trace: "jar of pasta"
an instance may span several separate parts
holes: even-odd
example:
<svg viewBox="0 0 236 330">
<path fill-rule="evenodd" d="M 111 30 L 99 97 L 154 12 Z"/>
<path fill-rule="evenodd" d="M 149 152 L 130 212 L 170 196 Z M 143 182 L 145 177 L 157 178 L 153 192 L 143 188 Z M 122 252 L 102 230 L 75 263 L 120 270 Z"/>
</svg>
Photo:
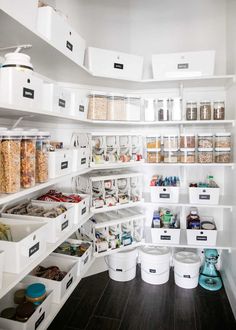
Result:
<svg viewBox="0 0 236 330">
<path fill-rule="evenodd" d="M 30 131 L 23 131 L 22 133 L 21 148 L 21 187 L 24 188 L 29 188 L 34 186 L 35 184 L 35 173 L 36 165 L 35 161 L 36 157 L 36 136 L 34 132 Z"/>
<path fill-rule="evenodd" d="M 198 148 L 198 162 L 201 163 L 213 163 L 213 148 Z"/>
<path fill-rule="evenodd" d="M 164 163 L 178 163 L 180 159 L 179 158 L 179 153 L 178 149 L 164 149 Z"/>
<path fill-rule="evenodd" d="M 197 137 L 198 141 L 198 148 L 213 148 L 213 134 L 211 133 L 199 133 Z"/>
<path fill-rule="evenodd" d="M 48 153 L 50 142 L 50 136 L 49 132 L 37 132 L 36 147 L 36 182 L 39 183 L 43 183 L 48 181 Z"/>
<path fill-rule="evenodd" d="M 195 149 L 193 148 L 186 148 L 184 149 L 180 149 L 180 159 L 181 163 L 195 163 Z"/>
<path fill-rule="evenodd" d="M 211 106 L 211 102 L 207 101 L 203 101 L 205 102 L 200 102 L 200 120 L 211 120 L 212 116 L 211 114 L 212 112 Z"/>
<path fill-rule="evenodd" d="M 161 161 L 161 149 L 157 149 L 154 151 L 155 150 L 151 151 L 148 151 L 147 154 L 147 162 L 150 163 L 160 163 Z"/>
<path fill-rule="evenodd" d="M 225 118 L 225 105 L 224 101 L 215 101 L 213 107 L 214 111 L 213 109 L 213 116 L 214 120 L 224 120 Z"/>
<path fill-rule="evenodd" d="M 149 149 L 161 148 L 161 136 L 159 135 L 155 135 L 157 136 L 147 136 L 146 139 L 146 148 Z"/>
<path fill-rule="evenodd" d="M 180 148 L 195 148 L 195 135 L 193 134 L 184 134 L 180 135 Z"/>
<path fill-rule="evenodd" d="M 215 162 L 218 163 L 230 163 L 231 161 L 231 148 L 215 148 Z"/>
<path fill-rule="evenodd" d="M 179 140 L 178 135 L 165 135 L 167 136 L 163 136 L 164 149 L 178 149 L 179 147 Z"/>
<path fill-rule="evenodd" d="M 215 148 L 231 148 L 231 133 L 226 133 L 226 132 L 224 133 L 216 133 L 215 136 Z"/>
</svg>

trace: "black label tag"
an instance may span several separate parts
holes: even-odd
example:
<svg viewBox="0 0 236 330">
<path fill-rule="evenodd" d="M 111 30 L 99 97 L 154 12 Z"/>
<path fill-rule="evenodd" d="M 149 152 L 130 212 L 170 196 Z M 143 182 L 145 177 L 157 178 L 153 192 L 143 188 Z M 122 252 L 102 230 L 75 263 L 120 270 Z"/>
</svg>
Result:
<svg viewBox="0 0 236 330">
<path fill-rule="evenodd" d="M 182 69 L 188 69 L 189 67 L 189 63 L 181 63 L 177 65 L 177 68 L 181 70 Z"/>
<path fill-rule="evenodd" d="M 171 240 L 171 236 L 169 235 L 161 235 L 160 238 L 162 240 Z"/>
<path fill-rule="evenodd" d="M 58 106 L 64 108 L 65 108 L 66 104 L 66 101 L 62 99 L 59 99 L 58 102 Z"/>
<path fill-rule="evenodd" d="M 191 276 L 189 275 L 183 275 L 184 278 L 191 278 Z"/>
<path fill-rule="evenodd" d="M 64 161 L 66 162 L 62 162 L 61 165 L 61 169 L 65 169 L 68 168 L 68 161 Z"/>
<path fill-rule="evenodd" d="M 66 47 L 72 52 L 73 50 L 73 46 L 68 40 L 66 43 Z"/>
<path fill-rule="evenodd" d="M 85 212 L 86 214 L 86 207 L 84 207 L 81 212 L 82 216 Z"/>
<path fill-rule="evenodd" d="M 86 164 L 86 158 L 82 158 L 81 161 L 81 165 Z"/>
<path fill-rule="evenodd" d="M 66 287 L 66 291 L 72 283 L 73 281 L 73 277 L 67 282 Z"/>
<path fill-rule="evenodd" d="M 26 88 L 23 88 L 23 97 L 31 99 L 34 99 L 34 90 Z"/>
<path fill-rule="evenodd" d="M 29 249 L 29 257 L 30 257 L 39 250 L 39 246 L 40 246 L 39 242 L 37 243 Z"/>
<path fill-rule="evenodd" d="M 61 231 L 62 231 L 66 228 L 68 227 L 69 221 L 68 220 L 66 221 L 63 223 L 62 223 L 61 227 Z"/>
<path fill-rule="evenodd" d="M 83 105 L 79 105 L 79 112 L 84 112 L 85 108 Z"/>
<path fill-rule="evenodd" d="M 196 240 L 199 241 L 207 241 L 207 236 L 196 236 Z"/>
<path fill-rule="evenodd" d="M 86 264 L 89 258 L 89 256 L 87 256 L 84 261 L 84 266 Z"/>
<path fill-rule="evenodd" d="M 35 325 L 35 330 L 37 329 L 40 324 L 41 324 L 45 317 L 45 311 L 36 322 Z"/>
<path fill-rule="evenodd" d="M 149 272 L 152 273 L 156 273 L 156 270 L 154 269 L 149 269 Z"/>
<path fill-rule="evenodd" d="M 210 195 L 204 195 L 200 194 L 199 197 L 200 200 L 210 200 Z"/>
<path fill-rule="evenodd" d="M 167 199 L 170 198 L 170 194 L 164 193 L 160 193 L 159 196 L 159 198 L 163 198 Z"/>
<path fill-rule="evenodd" d="M 116 271 L 121 272 L 122 272 L 122 269 L 116 269 Z"/>
<path fill-rule="evenodd" d="M 120 63 L 114 63 L 114 68 L 117 69 L 123 70 L 124 69 L 124 65 Z"/>
</svg>

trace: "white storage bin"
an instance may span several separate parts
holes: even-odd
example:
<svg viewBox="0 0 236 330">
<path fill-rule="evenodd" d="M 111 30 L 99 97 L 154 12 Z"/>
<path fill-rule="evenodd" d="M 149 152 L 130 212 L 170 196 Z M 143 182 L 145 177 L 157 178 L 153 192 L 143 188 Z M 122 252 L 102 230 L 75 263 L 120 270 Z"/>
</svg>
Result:
<svg viewBox="0 0 236 330">
<path fill-rule="evenodd" d="M 0 251 L 0 290 L 2 287 L 2 281 L 4 265 L 5 257 L 5 253 L 4 251 Z"/>
<path fill-rule="evenodd" d="M 189 200 L 190 204 L 215 204 L 213 205 L 219 204 L 220 188 L 205 188 L 193 187 L 189 187 Z"/>
<path fill-rule="evenodd" d="M 50 111 L 56 112 L 64 115 L 70 115 L 71 113 L 71 96 L 70 91 L 69 91 L 58 85 L 45 83 L 43 87 L 43 108 L 46 112 Z"/>
<path fill-rule="evenodd" d="M 5 252 L 6 257 L 4 263 L 4 271 L 12 273 L 19 273 L 29 265 L 33 261 L 46 251 L 46 242 L 45 238 L 49 229 L 49 227 L 45 222 L 43 223 L 39 221 L 24 221 L 22 216 L 21 220 L 14 218 L 10 217 L 10 215 L 6 215 L 9 219 L 5 218 L 1 218 L 1 223 L 8 225 L 10 227 L 13 241 L 4 241 L 0 240 L 0 250 L 6 251 Z"/>
<path fill-rule="evenodd" d="M 63 271 L 67 272 L 66 276 L 60 281 L 45 279 L 47 278 L 38 277 L 34 276 L 34 270 L 28 275 L 27 275 L 23 281 L 28 284 L 32 284 L 36 282 L 39 283 L 43 283 L 46 287 L 47 290 L 52 290 L 52 301 L 55 303 L 60 303 L 66 293 L 70 290 L 71 286 L 75 281 L 77 277 L 77 261 L 73 259 L 67 258 L 67 256 L 57 254 L 53 254 L 48 256 L 45 260 L 40 263 L 40 266 L 47 267 L 53 266 L 57 266 Z"/>
<path fill-rule="evenodd" d="M 0 0 L 0 8 L 15 19 L 17 20 L 22 24 L 31 29 L 35 30 L 36 26 L 38 9 L 38 0 L 16 0 L 12 1 L 6 0 Z"/>
<path fill-rule="evenodd" d="M 119 79 L 142 80 L 143 62 L 143 57 L 110 50 L 103 49 L 91 47 L 88 46 L 86 56 L 86 63 L 89 69 L 94 75 L 99 76 L 115 78 Z"/>
<path fill-rule="evenodd" d="M 189 289 L 191 289 L 197 287 L 198 283 L 200 265 L 201 265 L 200 257 L 195 253 L 186 251 L 183 251 L 176 253 L 173 258 L 174 268 L 174 272 L 175 284 L 182 288 Z"/>
<path fill-rule="evenodd" d="M 75 116 L 78 119 L 82 120 L 86 120 L 87 119 L 88 105 L 88 96 L 87 98 L 88 91 L 81 90 L 71 91 L 71 115 Z"/>
<path fill-rule="evenodd" d="M 157 203 L 155 202 L 168 203 L 178 203 L 179 201 L 179 187 L 175 187 L 155 186 L 151 186 L 150 188 L 151 198 L 151 202 Z"/>
<path fill-rule="evenodd" d="M 165 247 L 157 247 L 147 246 L 140 249 L 140 254 L 139 254 L 141 265 L 141 274 L 142 280 L 150 284 L 159 285 L 157 284 L 162 284 L 166 283 L 169 279 L 170 265 L 170 252 L 169 248 Z"/>
<path fill-rule="evenodd" d="M 217 237 L 217 230 L 205 230 L 199 229 L 201 230 L 191 229 L 187 229 L 187 244 L 189 245 L 210 246 L 214 246 L 216 245 Z"/>
<path fill-rule="evenodd" d="M 43 84 L 43 80 L 35 76 L 33 72 L 26 72 L 20 71 L 15 68 L 8 67 L 0 69 L 0 102 L 25 108 L 26 109 L 34 110 L 36 109 L 40 110 L 42 106 Z"/>
<path fill-rule="evenodd" d="M 184 77 L 210 76 L 214 74 L 215 56 L 215 51 L 200 51 L 198 52 L 170 53 L 164 54 L 152 55 L 152 59 L 153 77 L 158 80 L 171 78 Z"/>
<path fill-rule="evenodd" d="M 137 256 L 137 252 L 136 248 L 131 250 L 127 250 L 113 254 L 108 256 L 107 260 L 109 272 L 109 277 L 113 280 L 123 282 L 129 281 L 135 278 L 136 274 Z"/>
<path fill-rule="evenodd" d="M 21 322 L 0 317 L 0 328 L 8 330 L 27 330 L 38 329 L 39 327 L 43 328 L 44 321 L 49 317 L 51 311 L 52 301 L 52 297 L 53 295 L 51 290 L 47 290 L 47 296 L 45 300 L 37 307 L 35 311 L 31 316 L 26 322 Z M 18 290 L 22 289 L 26 289 L 27 285 L 24 283 L 18 283 L 14 288 L 3 297 L 0 301 L 0 312 L 7 307 L 18 307 L 14 302 L 14 293 Z"/>
<path fill-rule="evenodd" d="M 46 6 L 38 9 L 38 15 L 37 28 L 39 33 L 40 33 L 51 41 L 52 45 L 62 52 L 78 64 L 83 65 L 84 60 L 84 56 L 86 44 L 84 39 L 69 25 L 65 17 L 64 17 L 53 9 L 52 7 Z"/>
<path fill-rule="evenodd" d="M 180 229 L 176 229 L 172 228 L 171 229 L 167 228 L 151 228 L 152 243 L 163 243 L 161 244 L 168 242 L 168 244 L 179 244 L 180 238 Z"/>
<path fill-rule="evenodd" d="M 89 166 L 90 154 L 90 150 L 87 148 L 73 148 L 72 151 L 72 160 L 73 158 L 72 171 L 74 172 L 78 171 L 81 169 L 90 167 Z"/>
<path fill-rule="evenodd" d="M 90 262 L 92 257 L 93 247 L 91 242 L 90 242 L 79 240 L 69 238 L 65 241 L 67 242 L 75 244 L 88 243 L 90 244 L 90 246 L 84 253 L 81 257 L 75 256 L 71 256 L 63 254 L 57 253 L 53 253 L 50 255 L 54 256 L 52 255 L 58 256 L 58 255 L 72 260 L 76 260 L 77 262 L 77 276 L 82 276 L 86 267 Z"/>
<path fill-rule="evenodd" d="M 49 179 L 53 179 L 53 178 L 72 173 L 72 150 L 70 149 L 56 149 L 55 151 L 49 152 L 48 157 L 48 173 Z"/>
</svg>

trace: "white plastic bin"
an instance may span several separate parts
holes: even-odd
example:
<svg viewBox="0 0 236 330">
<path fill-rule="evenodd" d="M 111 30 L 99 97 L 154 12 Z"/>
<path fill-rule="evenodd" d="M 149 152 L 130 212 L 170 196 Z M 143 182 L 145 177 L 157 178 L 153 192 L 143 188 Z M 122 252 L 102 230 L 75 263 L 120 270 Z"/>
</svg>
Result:
<svg viewBox="0 0 236 330">
<path fill-rule="evenodd" d="M 129 281 L 135 278 L 136 274 L 137 256 L 137 251 L 136 249 L 132 249 L 130 250 L 126 250 L 115 254 L 109 255 L 107 259 L 109 271 L 109 275 L 112 280 L 123 282 Z"/>
<path fill-rule="evenodd" d="M 63 175 L 70 174 L 72 171 L 72 150 L 70 149 L 57 149 L 54 151 L 52 151 L 48 153 L 48 173 L 49 179 L 52 179 Z"/>
<path fill-rule="evenodd" d="M 143 57 L 115 51 L 97 48 L 92 47 L 88 47 L 86 55 L 86 63 L 89 69 L 94 75 L 104 77 L 109 77 L 114 78 L 121 79 L 142 80 L 143 62 Z"/>
<path fill-rule="evenodd" d="M 173 258 L 174 268 L 174 276 L 176 285 L 177 285 L 182 288 L 188 289 L 192 289 L 196 287 L 197 287 L 198 283 L 200 264 L 201 265 L 200 257 L 195 253 L 187 251 L 183 251 L 176 253 Z"/>
<path fill-rule="evenodd" d="M 190 204 L 212 204 L 216 205 L 219 204 L 220 190 L 220 188 L 205 188 L 193 187 L 189 187 L 189 198 Z"/>
<path fill-rule="evenodd" d="M 51 311 L 52 301 L 52 292 L 46 288 L 47 292 L 47 296 L 45 300 L 39 305 L 35 311 L 31 316 L 26 322 L 21 322 L 0 317 L 0 328 L 7 330 L 27 330 L 38 329 L 39 327 L 43 329 L 43 325 L 45 320 L 49 317 Z M 0 313 L 7 307 L 18 307 L 14 302 L 14 294 L 17 290 L 22 289 L 26 289 L 27 285 L 24 283 L 18 283 L 14 288 L 3 297 L 0 301 Z"/>
<path fill-rule="evenodd" d="M 179 192 L 180 188 L 178 187 L 173 187 L 155 186 L 151 186 L 150 188 L 151 198 L 151 202 L 158 203 L 156 202 L 167 203 L 178 203 L 179 201 Z"/>
<path fill-rule="evenodd" d="M 43 86 L 43 109 L 48 112 L 49 111 L 56 112 L 65 115 L 71 115 L 71 95 L 70 91 L 58 85 L 45 83 Z"/>
<path fill-rule="evenodd" d="M 142 280 L 150 284 L 157 285 L 166 283 L 169 279 L 170 265 L 170 252 L 169 248 L 165 247 L 161 247 L 145 246 L 140 249 L 140 255 L 139 253 L 141 265 L 141 274 Z"/>
<path fill-rule="evenodd" d="M 168 244 L 179 244 L 180 238 L 180 229 L 176 229 L 172 228 L 171 229 L 165 228 L 151 228 L 152 243 L 158 243 L 162 244 L 168 242 Z"/>
<path fill-rule="evenodd" d="M 72 169 L 73 172 L 79 171 L 81 169 L 90 167 L 89 166 L 90 154 L 90 150 L 87 148 L 73 148 L 72 151 L 72 156 L 73 160 Z"/>
<path fill-rule="evenodd" d="M 64 296 L 70 289 L 72 284 L 76 281 L 77 275 L 77 267 L 78 269 L 77 261 L 74 259 L 67 258 L 67 256 L 56 254 L 54 254 L 49 256 L 39 264 L 44 267 L 57 266 L 63 271 L 67 272 L 66 276 L 60 281 L 50 280 L 45 278 L 39 277 L 34 276 L 34 270 L 28 275 L 27 275 L 23 281 L 24 283 L 31 284 L 36 282 L 39 283 L 43 283 L 46 287 L 47 290 L 52 290 L 53 294 L 52 301 L 55 303 L 60 303 Z"/>
<path fill-rule="evenodd" d="M 187 229 L 187 243 L 188 245 L 209 246 L 214 246 L 216 245 L 217 237 L 217 230 L 205 230 L 199 229 L 201 230 L 191 229 Z"/>
<path fill-rule="evenodd" d="M 86 120 L 87 119 L 88 105 L 88 99 L 87 97 L 88 91 L 84 90 L 77 90 L 71 92 L 71 115 L 75 116 L 78 119 L 82 120 Z"/>
<path fill-rule="evenodd" d="M 54 46 L 78 64 L 83 65 L 84 60 L 84 56 L 86 44 L 84 39 L 71 27 L 67 21 L 66 17 L 49 6 L 45 6 L 38 9 L 38 17 L 37 26 L 38 32 L 50 40 L 53 46 Z"/>
</svg>

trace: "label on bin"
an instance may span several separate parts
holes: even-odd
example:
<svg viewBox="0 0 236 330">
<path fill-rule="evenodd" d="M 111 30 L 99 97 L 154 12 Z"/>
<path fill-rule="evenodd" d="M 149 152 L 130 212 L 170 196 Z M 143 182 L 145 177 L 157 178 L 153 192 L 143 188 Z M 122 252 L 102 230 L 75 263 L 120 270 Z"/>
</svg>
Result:
<svg viewBox="0 0 236 330">
<path fill-rule="evenodd" d="M 169 235 L 161 235 L 160 238 L 162 240 L 171 240 L 171 236 Z"/>
<path fill-rule="evenodd" d="M 23 97 L 27 98 L 34 99 L 34 90 L 27 88 L 23 88 Z"/>
<path fill-rule="evenodd" d="M 115 69 L 119 69 L 123 70 L 124 69 L 124 65 L 120 63 L 114 63 L 114 67 Z"/>
<path fill-rule="evenodd" d="M 73 281 L 73 277 L 67 282 L 66 287 L 66 289 L 68 289 L 72 283 Z"/>
<path fill-rule="evenodd" d="M 64 108 L 65 108 L 66 104 L 66 101 L 62 99 L 59 98 L 58 102 L 58 106 Z"/>
<path fill-rule="evenodd" d="M 29 257 L 30 257 L 39 250 L 39 242 L 37 243 L 30 248 L 29 249 Z"/>
<path fill-rule="evenodd" d="M 149 269 L 149 272 L 152 273 L 156 273 L 156 270 L 154 269 Z"/>
<path fill-rule="evenodd" d="M 66 47 L 71 51 L 73 51 L 73 46 L 68 40 L 66 43 Z"/>
<path fill-rule="evenodd" d="M 116 271 L 122 272 L 122 269 L 116 269 Z"/>
<path fill-rule="evenodd" d="M 40 324 L 41 324 L 45 317 L 45 311 L 36 322 L 35 325 L 35 330 L 37 329 Z"/>
<path fill-rule="evenodd" d="M 83 105 L 79 105 L 79 112 L 84 112 L 85 108 Z"/>
<path fill-rule="evenodd" d="M 81 165 L 86 164 L 86 157 L 84 158 L 82 158 L 81 161 Z"/>
<path fill-rule="evenodd" d="M 87 256 L 84 261 L 84 265 L 87 263 L 89 256 Z"/>
<path fill-rule="evenodd" d="M 166 199 L 170 198 L 170 194 L 166 193 L 160 193 L 159 196 L 159 198 L 166 198 Z"/>
<path fill-rule="evenodd" d="M 68 220 L 66 221 L 63 223 L 62 223 L 61 227 L 61 231 L 62 231 L 66 228 L 68 227 L 69 221 Z"/>
<path fill-rule="evenodd" d="M 204 195 L 200 194 L 199 197 L 200 200 L 210 200 L 210 195 Z"/>
<path fill-rule="evenodd" d="M 191 278 L 191 276 L 189 275 L 183 275 L 184 278 Z"/>
<path fill-rule="evenodd" d="M 177 65 L 177 69 L 188 69 L 189 68 L 189 64 L 187 63 L 180 63 Z"/>
<path fill-rule="evenodd" d="M 207 241 L 207 236 L 196 236 L 196 240 L 199 241 Z"/>
<path fill-rule="evenodd" d="M 66 162 L 62 162 L 61 165 L 61 169 L 65 169 L 68 168 L 68 161 L 64 161 Z"/>
<path fill-rule="evenodd" d="M 82 216 L 85 212 L 86 214 L 86 207 L 84 207 L 81 212 Z"/>
</svg>

